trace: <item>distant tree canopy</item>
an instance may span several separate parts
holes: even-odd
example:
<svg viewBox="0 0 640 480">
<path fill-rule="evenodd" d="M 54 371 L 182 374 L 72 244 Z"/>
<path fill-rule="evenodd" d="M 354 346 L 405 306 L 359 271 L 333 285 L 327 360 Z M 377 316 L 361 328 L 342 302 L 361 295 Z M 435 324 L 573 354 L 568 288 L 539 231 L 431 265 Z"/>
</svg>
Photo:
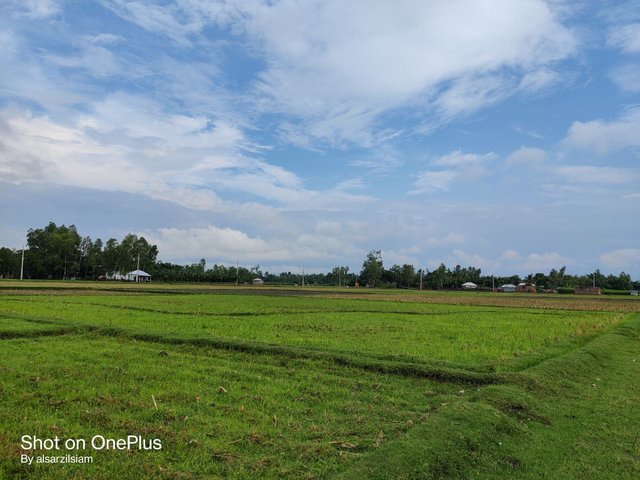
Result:
<svg viewBox="0 0 640 480">
<path fill-rule="evenodd" d="M 111 237 L 104 245 L 101 239 L 93 240 L 89 237 L 81 237 L 74 225 L 60 225 L 50 222 L 46 227 L 29 230 L 27 234 L 27 249 L 25 250 L 24 277 L 38 279 L 67 279 L 71 278 L 96 279 L 101 276 L 125 273 L 136 268 L 139 256 L 141 269 L 147 268 L 151 270 L 155 266 L 158 253 L 157 246 L 149 244 L 145 238 L 130 234 L 126 235 L 120 243 Z M 19 277 L 21 251 L 14 251 L 3 247 L 0 251 L 0 276 Z"/>
<path fill-rule="evenodd" d="M 74 225 L 68 227 L 64 225 L 58 226 L 51 221 L 46 227 L 37 229 L 30 229 L 27 234 L 29 276 L 36 278 L 53 278 L 62 279 L 74 276 L 78 270 L 80 262 L 79 250 L 81 238 Z"/>
<path fill-rule="evenodd" d="M 623 291 L 640 288 L 640 281 L 633 281 L 629 274 L 622 272 L 618 275 L 604 275 L 598 270 L 586 275 L 571 275 L 566 272 L 566 266 L 552 270 L 547 274 L 538 272 L 529 274 L 523 278 L 516 275 L 504 277 L 482 275 L 481 268 L 456 266 L 449 269 L 444 263 L 432 270 L 417 269 L 411 264 L 395 264 L 385 270 L 381 250 L 372 250 L 366 255 L 359 274 L 350 271 L 349 266 L 336 266 L 328 273 L 303 273 L 282 272 L 278 274 L 262 272 L 259 265 L 253 267 L 214 265 L 207 269 L 205 258 L 191 265 L 180 265 L 158 261 L 158 247 L 149 243 L 144 237 L 129 233 L 120 241 L 110 237 L 105 243 L 100 239 L 92 240 L 89 236 L 81 237 L 74 225 L 66 226 L 51 222 L 44 227 L 29 230 L 27 234 L 27 248 L 24 253 L 24 277 L 36 279 L 84 279 L 113 278 L 133 270 L 137 267 L 151 274 L 155 281 L 198 282 L 251 283 L 254 278 L 262 278 L 266 283 L 279 284 L 353 286 L 357 284 L 389 288 L 414 288 L 445 289 L 460 288 L 463 283 L 471 281 L 483 289 L 508 283 L 515 284 L 525 281 L 545 289 L 572 288 L 578 286 L 588 286 L 594 283 L 600 288 Z M 0 278 L 19 278 L 20 274 L 22 251 L 0 247 Z"/>
<path fill-rule="evenodd" d="M 378 286 L 382 278 L 384 269 L 383 262 L 380 250 L 372 250 L 367 255 L 363 263 L 360 276 L 365 283 L 370 286 Z"/>
</svg>

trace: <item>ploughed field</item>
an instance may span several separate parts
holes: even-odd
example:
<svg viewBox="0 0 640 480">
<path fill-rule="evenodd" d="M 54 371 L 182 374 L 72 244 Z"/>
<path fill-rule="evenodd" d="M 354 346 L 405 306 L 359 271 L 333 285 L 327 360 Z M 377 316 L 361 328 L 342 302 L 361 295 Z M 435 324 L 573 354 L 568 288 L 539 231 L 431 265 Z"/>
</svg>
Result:
<svg viewBox="0 0 640 480">
<path fill-rule="evenodd" d="M 109 285 L 33 282 L 0 283 L 0 478 L 336 478 L 502 478 L 507 475 L 522 478 L 596 476 L 600 478 L 635 478 L 640 474 L 637 403 L 640 396 L 639 301 L 499 295 L 309 289 L 274 289 Z M 134 435 L 162 441 L 162 450 L 112 449 L 25 453 L 93 455 L 92 465 L 22 465 L 21 436 L 27 434 L 45 438 L 125 438 Z"/>
</svg>

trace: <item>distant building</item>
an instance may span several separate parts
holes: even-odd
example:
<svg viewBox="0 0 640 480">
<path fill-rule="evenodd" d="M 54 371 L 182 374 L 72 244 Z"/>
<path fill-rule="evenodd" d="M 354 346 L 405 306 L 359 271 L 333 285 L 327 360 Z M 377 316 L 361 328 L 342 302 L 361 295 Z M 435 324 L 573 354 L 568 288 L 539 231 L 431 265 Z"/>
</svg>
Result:
<svg viewBox="0 0 640 480">
<path fill-rule="evenodd" d="M 631 290 L 630 293 L 630 295 L 637 296 L 639 296 L 640 292 L 637 290 Z"/>
<path fill-rule="evenodd" d="M 252 284 L 254 285 L 261 286 L 265 283 L 263 279 L 259 278 L 256 278 L 252 280 Z"/>
<path fill-rule="evenodd" d="M 151 275 L 141 270 L 133 270 L 135 271 L 128 272 L 126 275 L 126 280 L 130 281 L 139 282 L 150 282 L 151 280 Z"/>
<path fill-rule="evenodd" d="M 522 282 L 521 281 L 516 288 L 516 292 L 521 293 L 537 293 L 537 291 L 535 285 Z"/>
<path fill-rule="evenodd" d="M 591 286 L 589 287 L 575 287 L 574 292 L 577 295 L 601 295 L 602 293 L 601 288 L 599 287 L 595 287 Z"/>
<path fill-rule="evenodd" d="M 465 289 L 476 289 L 477 287 L 477 285 L 475 283 L 471 282 L 466 282 L 462 284 L 462 288 Z"/>
<path fill-rule="evenodd" d="M 516 292 L 516 286 L 513 284 L 505 284 L 499 287 L 499 291 L 506 293 L 511 293 Z"/>
</svg>

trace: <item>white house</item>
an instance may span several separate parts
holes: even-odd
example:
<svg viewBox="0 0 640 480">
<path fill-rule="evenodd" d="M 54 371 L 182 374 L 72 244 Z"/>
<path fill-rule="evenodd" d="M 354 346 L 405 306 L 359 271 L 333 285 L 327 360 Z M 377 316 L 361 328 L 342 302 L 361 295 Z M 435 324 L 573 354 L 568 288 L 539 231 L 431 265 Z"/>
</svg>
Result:
<svg viewBox="0 0 640 480">
<path fill-rule="evenodd" d="M 511 284 L 505 284 L 500 287 L 503 293 L 504 292 L 511 293 L 515 292 L 517 287 L 515 285 Z"/>
<path fill-rule="evenodd" d="M 476 289 L 477 287 L 477 285 L 475 283 L 471 282 L 466 282 L 462 284 L 462 288 L 465 289 Z"/>
<path fill-rule="evenodd" d="M 141 270 L 136 270 L 129 272 L 126 274 L 126 278 L 128 281 L 141 282 L 150 282 L 151 280 L 151 275 Z"/>
</svg>

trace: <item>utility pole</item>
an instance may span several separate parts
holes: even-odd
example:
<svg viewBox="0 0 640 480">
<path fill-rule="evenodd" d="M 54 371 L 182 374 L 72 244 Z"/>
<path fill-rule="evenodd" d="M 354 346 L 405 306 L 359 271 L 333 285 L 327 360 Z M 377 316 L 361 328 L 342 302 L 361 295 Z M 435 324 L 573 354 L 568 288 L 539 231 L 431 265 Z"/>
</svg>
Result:
<svg viewBox="0 0 640 480">
<path fill-rule="evenodd" d="M 304 267 L 303 265 L 302 270 L 302 286 L 304 287 L 305 278 Z"/>
<path fill-rule="evenodd" d="M 23 280 L 24 262 L 24 260 L 25 246 L 23 245 L 21 260 L 20 281 L 21 280 Z"/>
<path fill-rule="evenodd" d="M 596 282 L 595 271 L 593 274 L 593 286 L 595 289 L 596 285 Z"/>
<path fill-rule="evenodd" d="M 139 283 L 139 277 L 140 259 L 140 255 L 138 252 L 137 259 L 136 277 L 136 283 Z"/>
<path fill-rule="evenodd" d="M 495 293 L 495 278 L 493 274 L 492 275 L 492 293 Z"/>
<path fill-rule="evenodd" d="M 238 286 L 239 282 L 239 260 L 237 260 L 236 275 L 236 281 L 235 285 Z"/>
<path fill-rule="evenodd" d="M 423 270 L 421 267 L 420 272 L 420 277 L 419 290 L 422 291 L 423 289 Z"/>
</svg>

